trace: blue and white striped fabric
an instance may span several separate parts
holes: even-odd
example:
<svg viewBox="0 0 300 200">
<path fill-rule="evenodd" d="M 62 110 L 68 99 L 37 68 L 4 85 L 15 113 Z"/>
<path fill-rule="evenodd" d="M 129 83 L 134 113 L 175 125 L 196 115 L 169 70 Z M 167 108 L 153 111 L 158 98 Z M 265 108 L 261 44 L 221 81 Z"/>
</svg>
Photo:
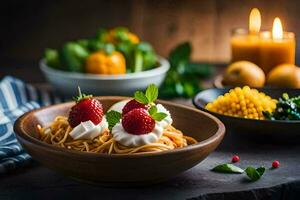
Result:
<svg viewBox="0 0 300 200">
<path fill-rule="evenodd" d="M 27 84 L 20 80 L 10 76 L 6 76 L 1 80 L 0 85 L 0 174 L 7 172 L 18 167 L 27 165 L 30 162 L 31 158 L 23 149 L 18 142 L 13 131 L 13 125 L 16 119 L 21 115 L 26 112 L 49 104 L 58 103 L 63 100 L 51 92 L 47 91 L 43 91 L 36 88 L 29 84 Z"/>
</svg>

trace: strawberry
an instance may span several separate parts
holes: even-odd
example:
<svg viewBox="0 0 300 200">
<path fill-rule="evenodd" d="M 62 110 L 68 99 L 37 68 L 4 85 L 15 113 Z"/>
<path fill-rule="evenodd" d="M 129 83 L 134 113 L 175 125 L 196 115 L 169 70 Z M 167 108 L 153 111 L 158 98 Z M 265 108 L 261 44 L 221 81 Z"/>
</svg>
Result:
<svg viewBox="0 0 300 200">
<path fill-rule="evenodd" d="M 131 133 L 129 134 L 139 135 L 146 134 L 150 132 L 154 129 L 155 125 L 155 122 L 145 109 L 141 108 L 137 108 L 130 111 L 122 117 L 122 125 L 126 132 Z"/>
<path fill-rule="evenodd" d="M 102 120 L 103 116 L 103 108 L 101 103 L 90 95 L 81 94 L 80 87 L 79 90 L 79 95 L 76 99 L 76 103 L 71 109 L 69 113 L 69 116 L 68 121 L 71 127 L 73 128 L 75 127 L 82 122 L 88 121 L 92 121 L 95 125 L 99 124 Z"/>
<path fill-rule="evenodd" d="M 139 102 L 134 99 L 130 100 L 123 108 L 122 111 L 122 115 L 124 115 L 128 113 L 130 111 L 134 109 L 139 108 L 147 109 L 146 105 L 143 104 Z"/>
</svg>

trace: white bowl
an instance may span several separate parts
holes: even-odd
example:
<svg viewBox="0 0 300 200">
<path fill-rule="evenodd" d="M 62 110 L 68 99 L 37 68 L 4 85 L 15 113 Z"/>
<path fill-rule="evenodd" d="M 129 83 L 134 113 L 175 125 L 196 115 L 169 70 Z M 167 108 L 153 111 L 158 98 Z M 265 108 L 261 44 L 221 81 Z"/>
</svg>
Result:
<svg viewBox="0 0 300 200">
<path fill-rule="evenodd" d="M 149 84 L 153 83 L 160 87 L 165 78 L 166 74 L 170 67 L 169 62 L 165 59 L 159 56 L 159 61 L 160 65 L 153 69 L 141 72 L 124 74 L 125 75 L 101 75 L 80 73 L 74 72 L 70 72 L 59 70 L 54 69 L 46 65 L 45 61 L 43 60 L 40 61 L 40 68 L 43 73 L 48 81 L 58 92 L 68 97 L 76 95 L 78 86 L 80 86 L 82 92 L 86 94 L 101 95 L 101 96 L 106 95 L 132 96 L 136 90 L 145 90 Z"/>
</svg>

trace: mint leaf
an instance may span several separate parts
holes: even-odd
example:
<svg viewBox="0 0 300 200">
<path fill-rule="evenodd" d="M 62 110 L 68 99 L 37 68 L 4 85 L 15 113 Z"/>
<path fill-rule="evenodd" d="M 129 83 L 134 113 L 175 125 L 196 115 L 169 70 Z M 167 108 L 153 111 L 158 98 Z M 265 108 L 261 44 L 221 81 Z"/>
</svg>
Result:
<svg viewBox="0 0 300 200">
<path fill-rule="evenodd" d="M 157 113 L 157 107 L 156 106 L 152 106 L 149 110 L 150 111 L 148 111 L 151 116 Z"/>
<path fill-rule="evenodd" d="M 119 123 L 122 116 L 121 113 L 120 113 L 116 111 L 113 110 L 106 113 L 106 118 L 109 126 L 109 130 L 113 130 L 112 129 L 117 123 Z"/>
<path fill-rule="evenodd" d="M 247 167 L 245 171 L 247 175 L 250 179 L 250 180 L 255 181 L 256 181 L 261 178 L 261 177 L 264 173 L 265 171 L 265 167 L 260 167 L 256 169 L 252 167 Z"/>
<path fill-rule="evenodd" d="M 238 174 L 244 173 L 244 170 L 232 164 L 223 164 L 219 165 L 213 168 L 212 171 L 223 173 L 240 173 Z"/>
<path fill-rule="evenodd" d="M 145 95 L 147 98 L 149 103 L 153 102 L 157 99 L 158 95 L 158 87 L 154 84 L 150 84 L 147 88 Z"/>
<path fill-rule="evenodd" d="M 136 91 L 134 94 L 134 99 L 140 103 L 144 104 L 148 104 L 149 103 L 148 99 L 143 92 L 139 91 Z"/>
<path fill-rule="evenodd" d="M 151 116 L 154 120 L 159 121 L 163 120 L 166 116 L 167 118 L 167 114 L 162 112 L 158 112 L 160 113 L 155 113 L 152 115 Z"/>
</svg>

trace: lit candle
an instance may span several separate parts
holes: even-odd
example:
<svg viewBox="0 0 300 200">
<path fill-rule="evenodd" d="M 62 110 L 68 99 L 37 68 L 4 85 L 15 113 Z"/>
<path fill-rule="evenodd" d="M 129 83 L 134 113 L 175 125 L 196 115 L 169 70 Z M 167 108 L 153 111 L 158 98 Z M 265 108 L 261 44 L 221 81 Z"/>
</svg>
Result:
<svg viewBox="0 0 300 200">
<path fill-rule="evenodd" d="M 259 64 L 259 33 L 261 25 L 261 16 L 259 11 L 257 8 L 253 8 L 251 11 L 249 18 L 249 31 L 242 29 L 237 29 L 233 34 L 231 40 L 231 48 L 232 62 L 236 61 L 245 60 L 250 61 L 256 64 Z"/>
<path fill-rule="evenodd" d="M 296 45 L 294 33 L 290 32 L 284 32 L 282 26 L 280 19 L 276 17 L 273 23 L 272 33 L 270 32 L 261 32 L 260 62 L 259 66 L 263 69 L 265 73 L 268 73 L 271 69 L 280 64 L 295 64 L 295 49 Z"/>
</svg>

